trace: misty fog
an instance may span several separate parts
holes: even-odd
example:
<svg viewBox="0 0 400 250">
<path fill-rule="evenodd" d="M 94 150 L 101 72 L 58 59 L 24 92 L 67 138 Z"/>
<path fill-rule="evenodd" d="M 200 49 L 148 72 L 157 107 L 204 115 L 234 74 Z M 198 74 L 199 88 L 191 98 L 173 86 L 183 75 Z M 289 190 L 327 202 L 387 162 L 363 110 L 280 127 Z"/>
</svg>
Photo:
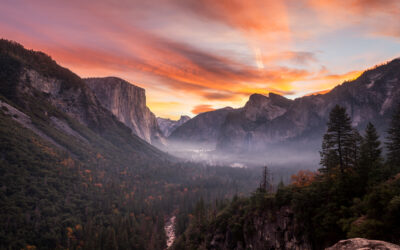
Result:
<svg viewBox="0 0 400 250">
<path fill-rule="evenodd" d="M 169 141 L 167 145 L 161 148 L 166 152 L 172 155 L 190 162 L 203 163 L 212 166 L 227 166 L 235 168 L 246 168 L 250 170 L 258 171 L 264 166 L 268 166 L 274 179 L 275 184 L 281 180 L 286 183 L 290 183 L 290 176 L 296 173 L 300 170 L 309 170 L 314 171 L 318 169 L 320 157 L 319 153 L 320 147 L 320 141 L 316 140 L 308 143 L 301 142 L 283 143 L 278 143 L 266 145 L 256 151 L 238 152 L 225 152 L 215 147 L 217 146 L 210 144 L 199 144 L 180 141 Z"/>
</svg>

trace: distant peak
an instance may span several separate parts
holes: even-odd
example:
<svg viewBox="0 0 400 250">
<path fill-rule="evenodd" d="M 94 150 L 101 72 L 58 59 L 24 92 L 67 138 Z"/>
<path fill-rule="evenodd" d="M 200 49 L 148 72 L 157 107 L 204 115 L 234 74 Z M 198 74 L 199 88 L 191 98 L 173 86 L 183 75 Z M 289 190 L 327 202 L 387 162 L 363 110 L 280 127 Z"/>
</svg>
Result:
<svg viewBox="0 0 400 250">
<path fill-rule="evenodd" d="M 268 99 L 268 97 L 264 95 L 256 93 L 255 93 L 251 95 L 250 94 L 249 101 L 256 101 Z"/>
<path fill-rule="evenodd" d="M 250 107 L 264 106 L 267 102 L 273 105 L 285 107 L 290 105 L 293 101 L 285 97 L 275 93 L 270 92 L 267 96 L 260 94 L 253 94 L 250 96 L 248 101 L 245 106 Z"/>
<path fill-rule="evenodd" d="M 220 109 L 223 110 L 232 110 L 233 108 L 229 106 L 227 106 L 223 108 Z"/>
<path fill-rule="evenodd" d="M 269 92 L 268 97 L 270 97 L 270 98 L 275 96 L 284 97 L 281 95 L 273 92 Z"/>
<path fill-rule="evenodd" d="M 289 99 L 279 94 L 278 94 L 271 92 L 269 93 L 269 97 L 272 102 L 281 101 L 290 101 L 288 102 L 293 101 Z"/>
<path fill-rule="evenodd" d="M 177 121 L 184 121 L 185 122 L 191 119 L 189 116 L 185 115 L 181 115 L 179 120 Z"/>
<path fill-rule="evenodd" d="M 267 96 L 260 94 L 257 93 L 253 94 L 249 97 L 249 101 L 252 102 L 262 102 L 268 100 L 273 101 L 271 102 L 282 100 L 286 100 L 290 101 L 291 100 L 281 95 L 276 93 L 270 92 Z"/>
</svg>

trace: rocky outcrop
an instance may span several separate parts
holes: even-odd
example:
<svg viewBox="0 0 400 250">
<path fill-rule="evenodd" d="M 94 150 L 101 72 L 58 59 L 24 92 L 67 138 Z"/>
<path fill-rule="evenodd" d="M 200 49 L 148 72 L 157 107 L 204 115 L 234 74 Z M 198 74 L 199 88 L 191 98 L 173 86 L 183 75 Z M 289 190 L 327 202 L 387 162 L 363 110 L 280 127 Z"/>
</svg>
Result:
<svg viewBox="0 0 400 250">
<path fill-rule="evenodd" d="M 102 118 L 107 117 L 108 113 L 100 104 L 90 89 L 82 82 L 78 85 L 73 84 L 67 80 L 57 77 L 47 76 L 33 69 L 23 68 L 20 73 L 17 88 L 21 94 L 35 95 L 34 91 L 38 91 L 47 95 L 47 101 L 48 101 L 57 108 L 66 113 L 83 124 L 97 130 L 103 130 L 102 125 L 105 125 Z M 73 79 L 78 82 L 82 80 L 79 79 Z"/>
<path fill-rule="evenodd" d="M 227 116 L 225 121 L 221 127 L 221 131 L 217 140 L 217 149 L 222 150 L 236 152 L 263 150 L 266 144 L 278 141 L 282 141 L 288 138 L 290 134 L 285 128 L 292 124 L 284 122 L 278 123 L 274 122 L 277 121 L 286 114 L 292 105 L 293 101 L 291 100 L 276 94 L 271 93 L 267 96 L 256 94 L 251 95 L 247 103 L 243 108 L 235 110 L 229 114 Z"/>
<path fill-rule="evenodd" d="M 261 123 L 273 120 L 285 114 L 293 102 L 292 100 L 286 98 L 276 94 L 272 93 L 266 96 L 259 94 L 252 94 L 243 109 L 243 113 L 246 118 L 251 121 Z"/>
<path fill-rule="evenodd" d="M 185 123 L 191 119 L 189 116 L 181 116 L 179 120 L 174 120 L 157 117 L 157 121 L 160 129 L 165 137 L 167 137 L 180 126 Z"/>
<path fill-rule="evenodd" d="M 213 236 L 210 243 L 210 249 L 266 249 L 305 250 L 312 249 L 310 244 L 305 236 L 301 233 L 301 229 L 296 223 L 294 215 L 291 209 L 287 207 L 283 207 L 272 214 L 264 213 L 251 217 L 251 221 L 245 222 L 245 225 L 249 225 L 252 229 L 243 228 L 243 240 L 232 244 L 233 240 L 232 239 L 234 232 L 228 230 L 223 234 L 217 231 Z"/>
<path fill-rule="evenodd" d="M 221 132 L 221 127 L 226 117 L 233 109 L 230 106 L 225 108 L 203 113 L 198 115 L 185 123 L 176 129 L 168 138 L 170 142 L 175 143 L 180 143 L 190 145 L 196 145 L 202 147 L 208 147 L 210 146 L 215 147 L 215 141 L 219 136 L 220 130 Z"/>
<path fill-rule="evenodd" d="M 328 248 L 325 249 L 327 250 L 400 250 L 400 246 L 390 243 L 382 241 L 375 240 L 371 240 L 360 238 L 354 238 L 352 239 L 342 240 L 337 243 L 334 245 Z"/>
<path fill-rule="evenodd" d="M 163 134 L 160 130 L 155 116 L 146 105 L 146 101 L 145 90 L 119 78 L 113 77 L 107 77 L 103 78 L 89 78 L 84 80 L 95 94 L 97 98 L 104 107 L 109 110 L 123 123 L 131 129 L 133 133 L 150 143 L 155 144 L 164 144 Z"/>
</svg>

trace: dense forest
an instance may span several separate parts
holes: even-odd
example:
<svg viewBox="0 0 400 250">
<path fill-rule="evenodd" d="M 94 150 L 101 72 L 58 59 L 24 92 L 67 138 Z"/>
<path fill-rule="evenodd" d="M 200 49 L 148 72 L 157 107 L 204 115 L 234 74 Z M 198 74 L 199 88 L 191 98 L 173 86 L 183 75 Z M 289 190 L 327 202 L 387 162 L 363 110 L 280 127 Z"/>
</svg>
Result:
<svg viewBox="0 0 400 250">
<path fill-rule="evenodd" d="M 215 200 L 228 198 L 236 194 L 246 194 L 257 184 L 258 173 L 249 170 L 224 167 L 211 167 L 201 164 L 185 163 L 158 150 L 131 134 L 130 130 L 108 113 L 96 105 L 96 100 L 91 98 L 83 81 L 76 75 L 57 64 L 45 54 L 24 49 L 21 45 L 1 39 L 0 44 L 0 249 L 164 249 L 166 245 L 164 226 L 165 219 L 173 215 L 177 216 L 177 231 L 185 231 L 189 221 L 189 215 L 199 200 L 209 203 Z M 62 86 L 57 96 L 41 92 L 32 87 L 34 79 L 30 78 L 28 73 L 33 71 L 45 79 L 56 79 Z M 83 123 L 67 113 L 68 109 L 82 111 L 87 122 Z M 79 93 L 63 111 L 69 93 Z"/>
<path fill-rule="evenodd" d="M 235 197 L 229 202 L 221 202 L 217 205 L 205 206 L 202 202 L 198 203 L 192 220 L 187 230 L 174 244 L 174 249 L 246 249 L 254 246 L 253 237 L 259 233 L 254 218 L 260 217 L 267 223 L 275 224 L 278 215 L 282 208 L 289 209 L 293 212 L 295 224 L 291 233 L 312 249 L 323 249 L 342 239 L 357 237 L 383 240 L 399 244 L 400 232 L 400 106 L 394 115 L 383 145 L 373 124 L 369 123 L 362 134 L 351 127 L 351 119 L 346 113 L 345 108 L 337 106 L 330 112 L 330 117 L 323 140 L 321 152 L 321 167 L 317 172 L 301 171 L 297 174 L 292 176 L 292 183 L 286 186 L 282 183 L 278 186 L 276 191 L 272 192 L 263 184 L 249 197 Z M 276 249 L 273 240 L 260 239 L 263 249 Z M 383 157 L 382 151 L 386 152 L 387 157 Z"/>
</svg>

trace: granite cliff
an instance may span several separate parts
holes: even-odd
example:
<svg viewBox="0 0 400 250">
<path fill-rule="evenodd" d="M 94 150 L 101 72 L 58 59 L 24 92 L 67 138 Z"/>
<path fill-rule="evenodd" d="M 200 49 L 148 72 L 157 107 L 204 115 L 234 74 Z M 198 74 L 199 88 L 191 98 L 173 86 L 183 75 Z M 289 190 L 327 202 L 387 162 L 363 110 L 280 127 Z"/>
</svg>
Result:
<svg viewBox="0 0 400 250">
<path fill-rule="evenodd" d="M 131 129 L 134 134 L 150 143 L 158 145 L 160 144 L 164 144 L 164 139 L 161 131 L 159 127 L 155 116 L 146 105 L 146 101 L 145 90 L 119 78 L 113 77 L 106 77 L 104 78 L 91 78 L 85 79 L 86 84 L 88 85 L 102 105 L 108 110 L 112 112 L 117 118 L 121 122 Z"/>
<path fill-rule="evenodd" d="M 174 143 L 181 143 L 187 145 L 193 145 L 203 147 L 215 147 L 215 139 L 218 138 L 221 131 L 221 127 L 228 113 L 229 113 L 234 109 L 228 107 L 214 111 L 206 112 L 198 115 L 177 128 L 172 133 L 168 138 L 169 142 Z"/>
</svg>

